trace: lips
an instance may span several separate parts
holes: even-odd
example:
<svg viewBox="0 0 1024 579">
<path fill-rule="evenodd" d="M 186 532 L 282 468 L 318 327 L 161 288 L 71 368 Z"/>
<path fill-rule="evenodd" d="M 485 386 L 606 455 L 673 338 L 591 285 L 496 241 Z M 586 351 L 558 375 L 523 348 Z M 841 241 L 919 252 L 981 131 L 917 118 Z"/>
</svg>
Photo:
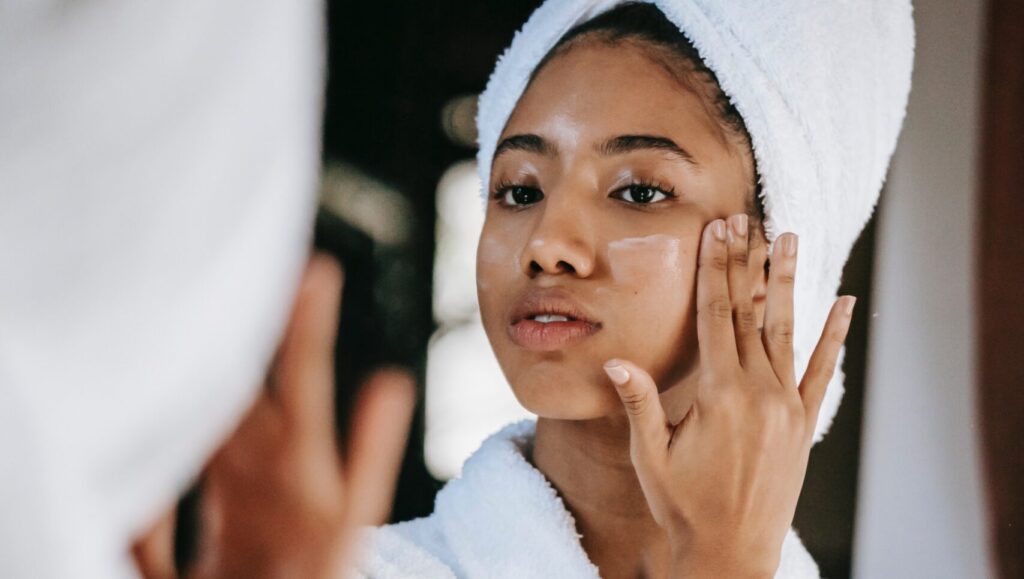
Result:
<svg viewBox="0 0 1024 579">
<path fill-rule="evenodd" d="M 513 342 L 525 349 L 532 351 L 551 351 L 563 349 L 575 344 L 601 330 L 601 323 L 588 314 L 581 305 L 564 290 L 554 289 L 534 290 L 525 295 L 513 308 L 508 329 L 508 333 Z"/>
</svg>

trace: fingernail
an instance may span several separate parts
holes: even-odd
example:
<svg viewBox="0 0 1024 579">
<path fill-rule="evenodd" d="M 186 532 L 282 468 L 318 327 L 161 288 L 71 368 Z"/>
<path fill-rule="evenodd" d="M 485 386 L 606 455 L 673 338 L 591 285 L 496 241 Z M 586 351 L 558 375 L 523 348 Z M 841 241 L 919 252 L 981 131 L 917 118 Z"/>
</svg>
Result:
<svg viewBox="0 0 1024 579">
<path fill-rule="evenodd" d="M 798 235 L 791 233 L 786 236 L 787 237 L 786 241 L 784 245 L 785 252 L 787 256 L 792 257 L 796 255 L 797 251 L 798 241 Z"/>
<path fill-rule="evenodd" d="M 747 215 L 741 213 L 730 217 L 729 222 L 730 228 L 733 234 L 739 239 L 743 239 L 746 235 L 748 226 Z"/>
<path fill-rule="evenodd" d="M 712 227 L 712 231 L 715 237 L 720 241 L 724 241 L 726 238 L 725 222 L 720 219 L 713 221 Z"/>
<path fill-rule="evenodd" d="M 852 315 L 857 298 L 853 296 L 845 296 L 843 306 L 845 314 L 849 316 Z"/>
<path fill-rule="evenodd" d="M 624 384 L 628 381 L 630 376 L 628 371 L 621 365 L 613 362 L 612 364 L 603 366 L 606 373 L 613 382 L 618 385 Z"/>
</svg>

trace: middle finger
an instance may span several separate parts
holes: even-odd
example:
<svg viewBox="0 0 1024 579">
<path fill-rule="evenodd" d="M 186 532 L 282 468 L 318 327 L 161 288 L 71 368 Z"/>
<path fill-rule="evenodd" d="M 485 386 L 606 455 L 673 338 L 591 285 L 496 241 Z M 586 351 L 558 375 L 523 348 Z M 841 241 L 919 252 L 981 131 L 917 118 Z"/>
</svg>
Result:
<svg viewBox="0 0 1024 579">
<path fill-rule="evenodd" d="M 728 257 L 726 243 L 726 222 L 717 218 L 705 227 L 699 254 L 697 278 L 697 328 L 702 369 L 712 375 L 718 372 L 725 374 L 738 365 L 738 357 L 732 319 L 732 309 L 729 294 L 727 275 Z"/>
</svg>

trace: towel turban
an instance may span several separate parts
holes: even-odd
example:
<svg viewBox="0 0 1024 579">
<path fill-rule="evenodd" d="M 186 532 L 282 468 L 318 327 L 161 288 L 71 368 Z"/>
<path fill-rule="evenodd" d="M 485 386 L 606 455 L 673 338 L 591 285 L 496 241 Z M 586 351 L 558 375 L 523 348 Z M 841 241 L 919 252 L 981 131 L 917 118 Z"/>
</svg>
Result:
<svg viewBox="0 0 1024 579">
<path fill-rule="evenodd" d="M 796 232 L 801 239 L 794 298 L 794 355 L 798 379 L 804 373 L 838 289 L 843 267 L 855 242 L 876 205 L 904 117 L 910 87 L 914 40 L 910 0 L 791 0 L 768 2 L 761 0 L 651 0 L 692 43 L 746 123 L 761 180 L 767 238 L 771 245 L 782 232 Z M 568 30 L 624 2 L 614 0 L 549 0 L 536 10 L 500 58 L 480 100 L 477 120 L 479 140 L 478 165 L 484 192 L 488 191 L 491 164 L 498 138 L 538 63 Z M 823 402 L 813 440 L 820 441 L 833 420 L 843 393 L 843 373 L 837 368 Z M 840 367 L 846 349 L 840 351 Z"/>
</svg>

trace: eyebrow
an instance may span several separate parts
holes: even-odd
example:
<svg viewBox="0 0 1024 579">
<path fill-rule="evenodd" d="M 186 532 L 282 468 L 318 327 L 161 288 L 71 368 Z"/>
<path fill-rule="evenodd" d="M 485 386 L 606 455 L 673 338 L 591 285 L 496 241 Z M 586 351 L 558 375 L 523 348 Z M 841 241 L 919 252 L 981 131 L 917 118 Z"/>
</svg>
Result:
<svg viewBox="0 0 1024 579">
<path fill-rule="evenodd" d="M 681 160 L 699 169 L 700 165 L 689 152 L 669 138 L 652 135 L 621 135 L 608 140 L 598 146 L 597 150 L 603 155 L 609 156 L 625 154 L 637 151 L 648 150 L 664 151 Z M 519 151 L 548 156 L 558 156 L 557 148 L 540 136 L 535 134 L 516 134 L 508 137 L 499 142 L 495 150 L 494 160 L 507 151 Z"/>
<path fill-rule="evenodd" d="M 497 146 L 494 155 L 495 159 L 502 154 L 509 151 L 521 151 L 543 155 L 552 156 L 557 156 L 557 150 L 547 141 L 538 135 L 534 134 L 516 134 L 503 139 Z"/>
<path fill-rule="evenodd" d="M 644 150 L 657 150 L 666 152 L 696 167 L 700 166 L 691 154 L 685 149 L 670 139 L 665 137 L 650 135 L 623 135 L 611 139 L 599 146 L 598 150 L 604 155 L 615 155 Z"/>
</svg>

